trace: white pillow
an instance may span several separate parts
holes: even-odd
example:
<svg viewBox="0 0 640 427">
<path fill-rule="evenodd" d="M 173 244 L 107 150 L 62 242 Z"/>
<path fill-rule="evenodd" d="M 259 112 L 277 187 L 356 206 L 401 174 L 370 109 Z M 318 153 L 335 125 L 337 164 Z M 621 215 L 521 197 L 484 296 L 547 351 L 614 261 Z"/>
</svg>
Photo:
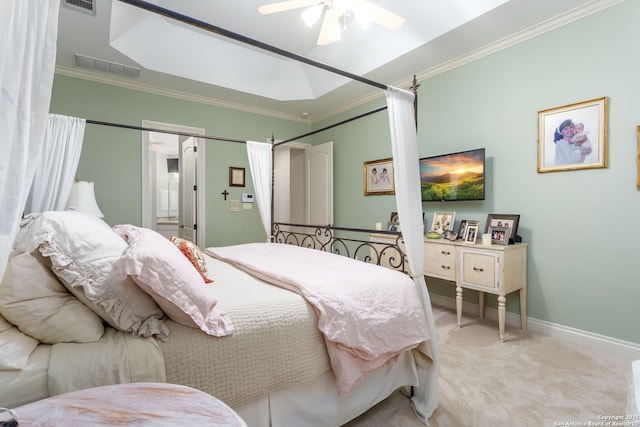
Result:
<svg viewBox="0 0 640 427">
<path fill-rule="evenodd" d="M 0 314 L 0 370 L 21 370 L 27 365 L 29 357 L 38 345 L 38 341 L 28 336 L 23 334 L 14 326 L 10 325 Z"/>
<path fill-rule="evenodd" d="M 233 326 L 230 317 L 216 306 L 217 301 L 208 288 L 200 274 L 178 248 L 167 239 L 155 231 L 130 225 L 119 225 L 114 227 L 114 231 L 122 236 L 130 244 L 122 257 L 116 262 L 115 269 L 123 275 L 131 275 L 134 281 L 152 297 L 171 319 L 186 326 L 195 327 L 213 336 L 225 336 L 233 333 Z"/>
<path fill-rule="evenodd" d="M 24 333 L 44 343 L 53 344 L 63 342 L 76 342 L 81 343 L 97 341 L 104 333 L 102 319 L 69 292 L 43 262 L 48 262 L 36 250 L 33 255 L 29 253 L 18 254 L 9 259 L 4 276 L 0 285 L 0 312 Z"/>
<path fill-rule="evenodd" d="M 37 247 L 45 257 L 50 257 L 53 271 L 67 289 L 112 326 L 117 329 L 143 336 L 155 336 L 166 341 L 169 332 L 163 321 L 165 315 L 155 302 L 130 279 L 125 277 L 120 280 L 113 275 L 113 264 L 122 254 L 127 247 L 126 242 L 111 230 L 110 226 L 99 218 L 86 213 L 75 211 L 52 211 L 34 215 L 24 222 L 14 244 L 14 249 L 20 252 L 31 252 Z"/>
<path fill-rule="evenodd" d="M 2 332 L 14 326 L 14 325 L 5 320 L 3 316 L 0 313 L 0 332 Z"/>
</svg>

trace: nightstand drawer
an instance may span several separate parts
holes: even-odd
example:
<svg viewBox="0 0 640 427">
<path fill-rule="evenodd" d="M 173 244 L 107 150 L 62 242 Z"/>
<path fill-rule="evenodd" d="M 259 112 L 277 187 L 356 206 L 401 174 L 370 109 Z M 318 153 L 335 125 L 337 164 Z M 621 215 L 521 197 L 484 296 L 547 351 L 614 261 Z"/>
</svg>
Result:
<svg viewBox="0 0 640 427">
<path fill-rule="evenodd" d="M 499 286 L 499 262 L 500 254 L 487 251 L 482 252 L 462 249 L 460 259 L 460 282 L 462 285 L 480 288 L 490 288 L 493 290 L 497 290 Z"/>
<path fill-rule="evenodd" d="M 437 277 L 446 280 L 455 281 L 456 275 L 456 263 L 455 246 L 444 244 L 426 244 L 424 256 L 425 263 L 424 268 L 426 276 Z"/>
</svg>

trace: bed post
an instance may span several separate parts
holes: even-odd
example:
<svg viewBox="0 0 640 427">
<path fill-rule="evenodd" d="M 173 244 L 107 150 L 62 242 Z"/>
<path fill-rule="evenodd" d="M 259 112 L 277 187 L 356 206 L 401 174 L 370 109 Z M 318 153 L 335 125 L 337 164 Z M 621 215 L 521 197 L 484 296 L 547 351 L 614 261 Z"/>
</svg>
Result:
<svg viewBox="0 0 640 427">
<path fill-rule="evenodd" d="M 274 207 L 275 171 L 274 173 L 275 167 L 275 138 L 272 132 L 271 141 L 271 155 L 272 161 L 271 166 L 272 164 L 271 177 L 271 202 L 270 200 L 271 206 L 271 221 L 269 235 L 269 239 L 272 243 L 274 239 L 273 233 L 274 227 L 274 214 L 275 210 Z"/>
<path fill-rule="evenodd" d="M 416 130 L 417 132 L 418 126 L 418 89 L 420 85 L 417 81 L 416 75 L 414 74 L 412 82 L 412 86 L 409 87 L 412 91 L 414 95 L 414 115 Z"/>
</svg>

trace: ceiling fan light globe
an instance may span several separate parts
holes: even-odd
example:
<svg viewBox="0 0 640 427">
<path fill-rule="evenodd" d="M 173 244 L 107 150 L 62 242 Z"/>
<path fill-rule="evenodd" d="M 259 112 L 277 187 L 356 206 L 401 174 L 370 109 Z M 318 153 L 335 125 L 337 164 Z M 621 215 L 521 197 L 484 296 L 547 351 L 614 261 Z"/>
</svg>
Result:
<svg viewBox="0 0 640 427">
<path fill-rule="evenodd" d="M 363 29 L 367 29 L 370 25 L 372 21 L 372 16 L 364 10 L 359 9 L 355 9 L 357 10 L 354 10 L 355 18 L 356 21 Z"/>
<path fill-rule="evenodd" d="M 319 20 L 322 13 L 324 9 L 324 4 L 319 4 L 306 9 L 301 15 L 303 20 L 308 27 L 312 27 Z"/>
<path fill-rule="evenodd" d="M 352 1 L 348 0 L 333 0 L 332 5 L 331 7 L 336 10 L 342 15 L 347 15 L 347 17 L 349 13 L 352 8 Z"/>
</svg>

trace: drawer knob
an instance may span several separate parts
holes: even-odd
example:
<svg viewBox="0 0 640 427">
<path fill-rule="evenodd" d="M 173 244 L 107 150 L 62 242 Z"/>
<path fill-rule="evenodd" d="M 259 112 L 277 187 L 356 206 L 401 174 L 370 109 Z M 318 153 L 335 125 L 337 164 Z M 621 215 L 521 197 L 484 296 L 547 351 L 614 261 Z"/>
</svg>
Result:
<svg viewBox="0 0 640 427">
<path fill-rule="evenodd" d="M 477 272 L 483 272 L 484 270 L 483 268 L 473 267 L 473 270 Z"/>
<path fill-rule="evenodd" d="M 447 256 L 451 254 L 449 251 L 442 251 L 440 252 L 444 255 L 448 255 Z"/>
<path fill-rule="evenodd" d="M 441 268 L 446 270 L 450 270 L 450 267 L 448 266 L 442 265 Z"/>
</svg>

